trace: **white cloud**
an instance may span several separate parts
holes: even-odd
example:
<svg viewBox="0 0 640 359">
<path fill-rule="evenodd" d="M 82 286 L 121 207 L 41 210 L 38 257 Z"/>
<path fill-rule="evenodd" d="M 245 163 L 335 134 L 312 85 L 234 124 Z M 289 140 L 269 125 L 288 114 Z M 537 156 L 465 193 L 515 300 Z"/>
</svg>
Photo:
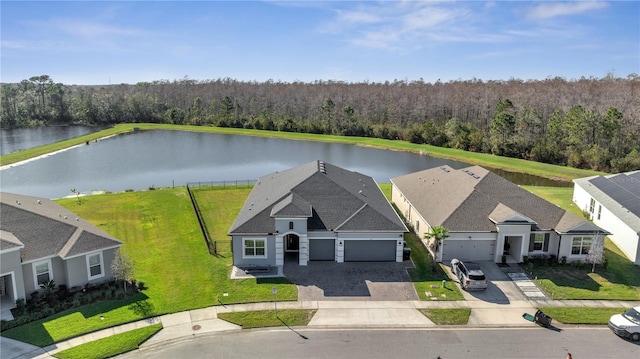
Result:
<svg viewBox="0 0 640 359">
<path fill-rule="evenodd" d="M 545 19 L 560 16 L 576 15 L 584 12 L 596 10 L 608 7 L 609 3 L 598 1 L 577 1 L 575 2 L 545 3 L 539 5 L 531 9 L 527 15 L 528 18 L 535 19 Z"/>
</svg>

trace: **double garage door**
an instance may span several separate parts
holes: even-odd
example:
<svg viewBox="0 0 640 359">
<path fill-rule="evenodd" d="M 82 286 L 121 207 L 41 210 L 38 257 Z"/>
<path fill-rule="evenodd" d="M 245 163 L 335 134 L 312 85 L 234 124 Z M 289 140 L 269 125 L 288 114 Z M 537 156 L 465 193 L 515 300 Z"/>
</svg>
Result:
<svg viewBox="0 0 640 359">
<path fill-rule="evenodd" d="M 493 261 L 495 252 L 495 240 L 459 240 L 445 239 L 443 242 L 443 251 L 442 262 L 447 263 L 455 258 L 462 260 L 473 261 Z"/>
<path fill-rule="evenodd" d="M 344 260 L 349 262 L 356 261 L 396 261 L 396 240 L 344 240 Z M 310 239 L 309 244 L 309 259 L 313 261 L 328 260 L 335 260 L 335 239 Z"/>
</svg>

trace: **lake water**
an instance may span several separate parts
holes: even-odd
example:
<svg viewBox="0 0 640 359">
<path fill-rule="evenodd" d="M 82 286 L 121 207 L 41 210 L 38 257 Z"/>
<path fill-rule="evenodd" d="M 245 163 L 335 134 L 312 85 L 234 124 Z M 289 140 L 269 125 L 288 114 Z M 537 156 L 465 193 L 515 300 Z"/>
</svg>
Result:
<svg viewBox="0 0 640 359">
<path fill-rule="evenodd" d="M 99 131 L 105 128 L 105 126 L 51 126 L 47 127 L 23 128 L 4 130 L 0 130 L 0 155 L 4 155 L 23 150 L 39 146 L 45 145 Z"/>
<path fill-rule="evenodd" d="M 142 131 L 120 135 L 83 145 L 39 159 L 4 169 L 0 173 L 2 191 L 49 198 L 56 198 L 71 195 L 71 188 L 81 192 L 137 190 L 162 187 L 181 186 L 189 182 L 197 182 L 237 180 L 255 180 L 260 176 L 290 168 L 317 159 L 374 177 L 380 183 L 388 183 L 390 178 L 409 173 L 446 164 L 454 168 L 462 168 L 469 165 L 458 161 L 428 157 L 411 153 L 376 149 L 343 144 L 287 140 L 271 138 L 179 131 Z M 521 176 L 518 184 L 559 185 L 555 182 L 533 176 Z"/>
</svg>

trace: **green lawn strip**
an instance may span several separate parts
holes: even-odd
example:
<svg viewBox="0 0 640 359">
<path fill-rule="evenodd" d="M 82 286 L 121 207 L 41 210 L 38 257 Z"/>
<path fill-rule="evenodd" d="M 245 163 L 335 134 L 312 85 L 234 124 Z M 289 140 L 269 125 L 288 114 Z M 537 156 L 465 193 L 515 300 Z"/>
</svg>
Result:
<svg viewBox="0 0 640 359">
<path fill-rule="evenodd" d="M 407 270 L 420 300 L 463 300 L 464 298 L 458 287 L 453 282 L 449 282 L 449 278 L 439 264 L 433 269 L 432 260 L 422 242 L 413 232 L 405 234 L 405 240 L 411 250 L 411 258 L 415 268 L 408 268 Z M 442 286 L 442 280 L 446 280 L 448 285 L 444 288 Z"/>
<path fill-rule="evenodd" d="M 240 326 L 244 329 L 264 327 L 291 326 L 306 326 L 316 313 L 316 310 L 292 309 L 277 310 L 277 318 L 275 310 L 252 311 L 244 312 L 219 313 L 218 318 L 235 324 Z"/>
<path fill-rule="evenodd" d="M 467 308 L 450 308 L 448 309 L 420 309 L 420 312 L 437 325 L 466 325 L 468 321 L 471 311 L 471 309 Z"/>
<path fill-rule="evenodd" d="M 363 137 L 339 136 L 257 130 L 233 128 L 225 128 L 202 126 L 156 124 L 119 124 L 112 128 L 72 139 L 11 154 L 0 157 L 0 164 L 6 165 L 76 145 L 111 135 L 131 131 L 135 128 L 146 129 L 179 130 L 270 137 L 295 140 L 330 142 L 341 143 L 426 154 L 431 156 L 452 159 L 474 164 L 516 172 L 528 173 L 549 178 L 569 180 L 603 173 L 594 171 L 573 168 L 487 154 L 413 143 L 402 141 Z"/>
<path fill-rule="evenodd" d="M 629 309 L 621 308 L 604 308 L 600 307 L 596 308 L 588 307 L 541 307 L 539 309 L 549 316 L 555 321 L 566 324 L 596 324 L 603 325 L 607 324 L 611 316 L 615 314 L 619 314 Z"/>
<path fill-rule="evenodd" d="M 163 328 L 161 324 L 156 324 L 150 326 L 114 335 L 106 338 L 100 339 L 87 343 L 53 354 L 54 357 L 61 359 L 97 359 L 108 358 L 134 350 L 139 348 L 139 345 Z"/>
<path fill-rule="evenodd" d="M 42 347 L 83 334 L 141 319 L 143 317 L 135 310 L 135 303 L 146 300 L 146 296 L 140 293 L 125 299 L 104 301 L 61 312 L 46 318 L 28 323 L 2 332 L 2 336 L 18 340 Z"/>
</svg>

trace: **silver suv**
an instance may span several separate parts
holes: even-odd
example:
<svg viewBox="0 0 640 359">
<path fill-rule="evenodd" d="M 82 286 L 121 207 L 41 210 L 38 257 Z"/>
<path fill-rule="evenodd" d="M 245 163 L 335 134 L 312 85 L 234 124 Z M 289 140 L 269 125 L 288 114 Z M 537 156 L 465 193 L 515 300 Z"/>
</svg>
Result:
<svg viewBox="0 0 640 359">
<path fill-rule="evenodd" d="M 469 290 L 485 290 L 488 286 L 488 282 L 483 272 L 478 264 L 474 262 L 469 262 L 465 263 L 455 258 L 451 262 L 452 273 L 459 279 L 462 289 Z"/>
</svg>

